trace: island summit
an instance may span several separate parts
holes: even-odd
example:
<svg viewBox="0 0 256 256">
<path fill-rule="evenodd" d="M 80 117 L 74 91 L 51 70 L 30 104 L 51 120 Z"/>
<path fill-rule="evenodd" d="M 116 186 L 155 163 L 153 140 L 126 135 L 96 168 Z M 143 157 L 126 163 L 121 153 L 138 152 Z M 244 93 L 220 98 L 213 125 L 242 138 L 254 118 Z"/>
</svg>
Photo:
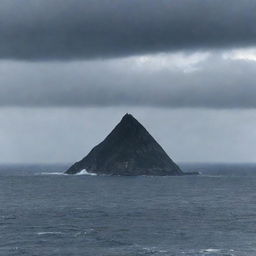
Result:
<svg viewBox="0 0 256 256">
<path fill-rule="evenodd" d="M 142 125 L 130 114 L 126 114 L 108 136 L 99 144 L 92 149 L 86 157 L 72 165 L 66 172 L 68 174 L 76 174 L 82 172 L 92 173 L 100 175 L 112 175 L 135 176 L 141 175 L 162 176 L 196 174 L 198 173 L 186 173 L 182 172 L 178 165 L 174 163 L 164 150 Z"/>
</svg>

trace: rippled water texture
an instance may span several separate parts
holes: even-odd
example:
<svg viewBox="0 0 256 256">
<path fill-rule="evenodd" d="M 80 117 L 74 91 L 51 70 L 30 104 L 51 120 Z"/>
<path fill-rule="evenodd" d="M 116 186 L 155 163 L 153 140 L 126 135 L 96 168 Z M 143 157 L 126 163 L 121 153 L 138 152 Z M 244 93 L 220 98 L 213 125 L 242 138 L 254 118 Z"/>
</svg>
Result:
<svg viewBox="0 0 256 256">
<path fill-rule="evenodd" d="M 222 165 L 196 166 L 185 165 L 185 169 L 202 171 L 202 176 L 172 177 L 107 177 L 79 175 L 80 176 L 52 175 L 46 173 L 58 172 L 65 167 L 21 166 L 2 166 L 0 172 L 0 254 L 5 256 L 16 255 L 51 256 L 55 255 L 116 256 L 134 256 L 147 255 L 164 256 L 168 255 L 211 256 L 256 256 L 256 166 L 249 165 L 241 166 Z"/>
</svg>

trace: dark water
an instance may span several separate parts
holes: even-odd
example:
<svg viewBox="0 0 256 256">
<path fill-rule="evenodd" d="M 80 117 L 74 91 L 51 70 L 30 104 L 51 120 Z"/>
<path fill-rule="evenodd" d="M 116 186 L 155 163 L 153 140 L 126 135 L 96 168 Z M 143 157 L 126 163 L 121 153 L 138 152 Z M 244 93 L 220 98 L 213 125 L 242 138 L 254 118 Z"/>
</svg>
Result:
<svg viewBox="0 0 256 256">
<path fill-rule="evenodd" d="M 15 255 L 51 256 L 55 255 L 100 256 L 136 256 L 145 255 L 164 256 L 168 255 L 187 256 L 232 256 L 256 256 L 256 165 L 196 165 L 182 164 L 183 169 L 191 171 L 198 170 L 202 172 L 202 176 L 172 177 L 128 177 L 70 176 L 47 174 L 64 170 L 66 166 L 1 166 L 0 171 L 0 255 L 6 256 Z"/>
</svg>

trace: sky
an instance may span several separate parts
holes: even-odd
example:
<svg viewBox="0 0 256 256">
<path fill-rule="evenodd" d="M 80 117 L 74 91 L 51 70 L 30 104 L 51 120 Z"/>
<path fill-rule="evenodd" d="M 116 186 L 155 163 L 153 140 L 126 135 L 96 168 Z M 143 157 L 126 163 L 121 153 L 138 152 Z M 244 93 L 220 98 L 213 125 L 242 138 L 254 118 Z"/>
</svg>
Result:
<svg viewBox="0 0 256 256">
<path fill-rule="evenodd" d="M 81 159 L 98 143 L 101 142 L 127 112 L 133 114 L 159 142 L 175 162 L 256 162 L 254 151 L 256 140 L 256 14 L 256 0 L 250 0 L 101 0 L 0 0 L 0 146 L 0 163 L 71 163 Z"/>
</svg>

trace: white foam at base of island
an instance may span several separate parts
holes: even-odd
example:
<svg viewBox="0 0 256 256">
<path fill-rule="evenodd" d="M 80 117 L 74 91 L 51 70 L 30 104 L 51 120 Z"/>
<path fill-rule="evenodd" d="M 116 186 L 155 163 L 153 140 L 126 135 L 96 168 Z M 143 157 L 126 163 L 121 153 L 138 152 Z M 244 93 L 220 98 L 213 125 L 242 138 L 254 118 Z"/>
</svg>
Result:
<svg viewBox="0 0 256 256">
<path fill-rule="evenodd" d="M 78 173 L 75 175 L 84 175 L 95 176 L 98 174 L 94 173 L 90 173 L 86 171 L 88 170 L 84 169 L 82 170 Z"/>
</svg>

